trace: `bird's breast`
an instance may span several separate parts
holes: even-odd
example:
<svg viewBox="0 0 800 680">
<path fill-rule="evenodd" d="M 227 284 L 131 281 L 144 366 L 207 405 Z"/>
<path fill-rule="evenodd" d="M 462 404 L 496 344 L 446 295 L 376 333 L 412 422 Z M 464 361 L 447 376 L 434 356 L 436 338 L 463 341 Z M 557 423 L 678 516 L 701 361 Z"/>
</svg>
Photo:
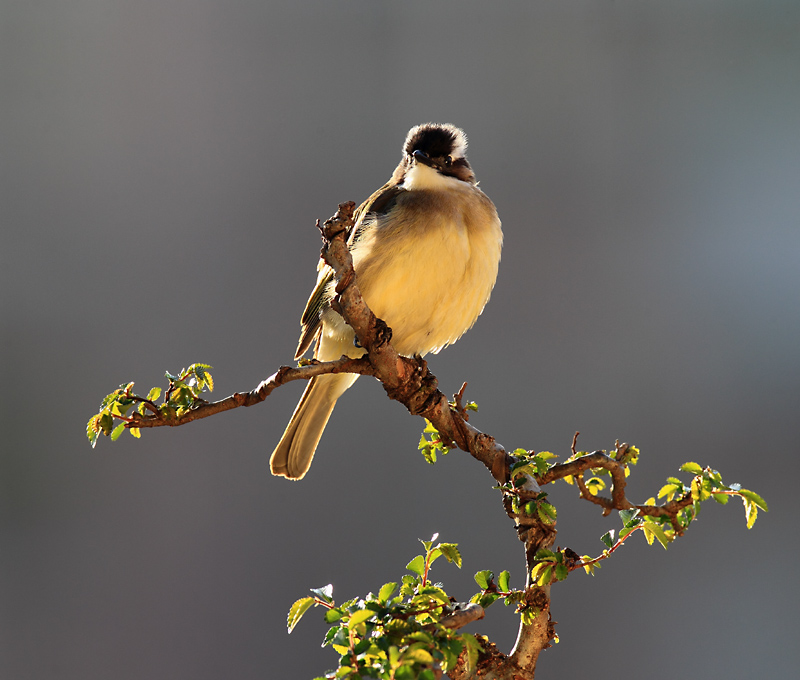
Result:
<svg viewBox="0 0 800 680">
<path fill-rule="evenodd" d="M 396 204 L 387 214 L 379 216 L 366 226 L 363 237 L 353 247 L 352 253 L 359 287 L 372 311 L 392 328 L 394 347 L 403 355 L 434 353 L 454 342 L 473 325 L 488 300 L 496 279 L 502 243 L 501 227 L 493 203 L 473 185 L 464 184 L 464 190 L 438 191 L 407 191 L 399 197 Z"/>
</svg>

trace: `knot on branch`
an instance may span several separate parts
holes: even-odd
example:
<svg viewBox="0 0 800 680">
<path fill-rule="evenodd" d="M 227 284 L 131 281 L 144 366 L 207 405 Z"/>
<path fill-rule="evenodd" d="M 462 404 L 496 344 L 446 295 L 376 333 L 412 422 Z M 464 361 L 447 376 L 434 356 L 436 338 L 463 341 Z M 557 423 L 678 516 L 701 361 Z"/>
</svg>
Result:
<svg viewBox="0 0 800 680">
<path fill-rule="evenodd" d="M 426 361 L 419 356 L 411 358 L 407 357 L 398 357 L 398 380 L 390 385 L 388 381 L 383 382 L 384 389 L 389 397 L 404 404 L 412 415 L 423 415 L 435 408 L 443 396 L 438 390 L 438 380 L 430 371 Z"/>
</svg>

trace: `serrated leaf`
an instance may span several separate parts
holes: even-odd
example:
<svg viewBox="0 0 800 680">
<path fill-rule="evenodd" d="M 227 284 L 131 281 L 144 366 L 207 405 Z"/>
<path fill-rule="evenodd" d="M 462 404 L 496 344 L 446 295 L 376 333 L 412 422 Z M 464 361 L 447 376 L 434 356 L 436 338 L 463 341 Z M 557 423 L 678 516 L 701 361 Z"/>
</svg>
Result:
<svg viewBox="0 0 800 680">
<path fill-rule="evenodd" d="M 403 655 L 404 660 L 411 660 L 418 663 L 424 663 L 428 664 L 433 663 L 433 658 L 428 651 L 421 647 L 409 647 Z"/>
<path fill-rule="evenodd" d="M 566 565 L 562 564 L 557 564 L 555 568 L 555 574 L 557 581 L 562 581 L 568 577 L 569 571 Z"/>
<path fill-rule="evenodd" d="M 537 506 L 537 511 L 539 518 L 544 524 L 551 525 L 555 524 L 556 520 L 556 508 L 547 502 L 540 502 Z"/>
<path fill-rule="evenodd" d="M 329 604 L 333 603 L 332 595 L 332 591 L 333 587 L 331 583 L 325 586 L 320 588 L 315 588 L 309 589 L 313 594 L 321 600 Z"/>
<path fill-rule="evenodd" d="M 98 420 L 98 424 L 104 435 L 109 436 L 113 429 L 113 418 L 110 413 L 106 412 L 100 416 Z"/>
<path fill-rule="evenodd" d="M 703 469 L 700 465 L 694 462 L 685 462 L 679 469 L 682 471 L 697 475 L 702 474 Z"/>
<path fill-rule="evenodd" d="M 501 596 L 497 593 L 488 592 L 481 594 L 479 593 L 475 601 L 483 608 L 486 609 L 499 599 Z"/>
<path fill-rule="evenodd" d="M 88 421 L 86 431 L 87 437 L 92 447 L 94 448 L 99 435 L 100 429 L 99 422 L 100 418 L 100 414 L 96 414 Z"/>
<path fill-rule="evenodd" d="M 427 559 L 429 568 L 442 554 L 441 550 L 438 546 L 428 551 Z"/>
<path fill-rule="evenodd" d="M 313 597 L 304 597 L 294 602 L 289 611 L 287 621 L 288 632 L 291 633 L 293 629 L 304 614 L 313 605 L 315 601 Z"/>
<path fill-rule="evenodd" d="M 541 570 L 534 568 L 534 572 L 538 571 L 538 578 L 535 578 L 535 584 L 539 586 L 544 586 L 549 584 L 552 576 L 553 568 L 553 564 L 548 564 L 543 566 Z"/>
<path fill-rule="evenodd" d="M 746 525 L 748 529 L 751 529 L 755 522 L 757 518 L 758 508 L 755 503 L 747 499 L 743 498 L 744 505 L 746 514 Z"/>
<path fill-rule="evenodd" d="M 326 610 L 324 617 L 325 622 L 329 624 L 333 624 L 342 619 L 344 612 L 339 608 L 332 608 Z"/>
<path fill-rule="evenodd" d="M 474 575 L 474 579 L 479 587 L 484 590 L 488 588 L 490 583 L 492 580 L 494 575 L 492 571 L 488 570 L 483 570 L 478 572 Z"/>
<path fill-rule="evenodd" d="M 509 590 L 510 573 L 508 570 L 504 570 L 499 574 L 498 579 L 498 589 L 503 592 L 508 592 Z"/>
<path fill-rule="evenodd" d="M 425 565 L 425 559 L 423 555 L 418 555 L 407 564 L 406 568 L 413 573 L 417 574 L 419 577 L 423 576 Z"/>
<path fill-rule="evenodd" d="M 746 489 L 740 489 L 738 493 L 745 497 L 767 513 L 768 509 L 766 501 L 760 496 L 754 492 Z"/>
<path fill-rule="evenodd" d="M 638 510 L 634 509 L 619 510 L 619 515 L 623 523 L 623 525 L 627 525 L 632 519 L 636 518 L 638 514 Z"/>
<path fill-rule="evenodd" d="M 456 543 L 440 543 L 438 546 L 447 561 L 453 563 L 460 569 L 462 565 L 462 558 Z"/>
<path fill-rule="evenodd" d="M 116 441 L 122 434 L 125 428 L 125 423 L 123 422 L 115 427 L 111 434 L 111 440 Z"/>
<path fill-rule="evenodd" d="M 671 500 L 681 487 L 675 484 L 666 484 L 662 486 L 658 493 L 658 498 L 666 497 L 667 501 Z"/>
<path fill-rule="evenodd" d="M 466 666 L 468 671 L 472 671 L 475 669 L 480 653 L 483 652 L 483 646 L 478 641 L 474 635 L 468 633 L 464 633 L 459 637 L 466 650 Z"/>
<path fill-rule="evenodd" d="M 645 526 L 645 531 L 649 530 L 655 537 L 657 539 L 664 549 L 666 549 L 671 541 L 664 531 L 662 527 L 654 522 L 648 522 Z"/>
<path fill-rule="evenodd" d="M 712 497 L 713 497 L 715 501 L 723 505 L 728 503 L 730 499 L 730 495 L 723 493 L 712 493 Z"/>
<path fill-rule="evenodd" d="M 367 609 L 360 609 L 355 612 L 351 614 L 350 618 L 347 625 L 349 629 L 352 629 L 358 625 L 366 621 L 375 615 L 375 612 Z"/>
<path fill-rule="evenodd" d="M 382 603 L 386 603 L 391 597 L 394 592 L 397 588 L 398 584 L 395 582 L 390 582 L 383 585 L 380 589 L 378 595 L 378 600 Z"/>
</svg>

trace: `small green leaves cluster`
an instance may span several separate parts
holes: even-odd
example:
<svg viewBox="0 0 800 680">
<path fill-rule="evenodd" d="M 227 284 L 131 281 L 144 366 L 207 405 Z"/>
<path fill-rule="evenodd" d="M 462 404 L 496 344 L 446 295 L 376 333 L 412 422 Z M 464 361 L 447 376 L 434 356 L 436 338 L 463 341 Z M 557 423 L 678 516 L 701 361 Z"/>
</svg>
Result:
<svg viewBox="0 0 800 680">
<path fill-rule="evenodd" d="M 622 444 L 618 440 L 614 450 L 605 452 L 609 457 L 624 465 L 624 471 L 625 477 L 630 476 L 631 472 L 630 466 L 637 465 L 640 454 L 638 447 Z M 593 477 L 583 480 L 588 490 L 592 495 L 596 496 L 608 486 L 606 479 L 611 478 L 611 472 L 604 468 L 592 468 L 591 470 Z M 569 462 L 587 454 L 589 452 L 581 451 L 576 451 L 564 462 Z M 571 476 L 566 476 L 562 479 L 569 484 L 574 485 L 576 480 Z"/>
<path fill-rule="evenodd" d="M 494 573 L 488 569 L 476 573 L 474 578 L 481 590 L 472 597 L 470 602 L 477 603 L 485 609 L 501 598 L 505 606 L 515 605 L 515 613 L 519 613 L 524 624 L 531 623 L 539 612 L 527 602 L 525 591 L 510 588 L 510 573 L 506 570 L 502 571 L 495 582 Z"/>
<path fill-rule="evenodd" d="M 529 481 L 535 477 L 545 474 L 551 465 L 547 462 L 557 456 L 549 452 L 536 453 L 519 448 L 513 452 L 515 460 L 510 469 L 509 481 L 497 487 L 510 497 L 512 511 L 516 514 L 524 513 L 529 516 L 538 516 L 539 520 L 549 526 L 554 526 L 557 518 L 556 508 L 546 500 L 547 494 L 543 492 L 536 494 L 533 498 L 529 498 L 529 492 L 525 494 L 525 501 L 522 500 L 522 492 Z"/>
<path fill-rule="evenodd" d="M 670 501 L 691 494 L 692 504 L 686 507 L 678 517 L 678 521 L 681 527 L 685 528 L 698 515 L 700 508 L 700 503 L 711 498 L 723 505 L 727 504 L 732 496 L 739 496 L 743 501 L 748 529 L 752 528 L 757 518 L 758 510 L 768 511 L 768 507 L 764 499 L 755 492 L 743 488 L 737 483 L 727 485 L 723 482 L 719 472 L 709 467 L 702 468 L 698 463 L 688 462 L 681 466 L 680 470 L 695 475 L 688 486 L 679 479 L 674 477 L 669 477 L 666 484 L 659 490 L 658 497 Z"/>
<path fill-rule="evenodd" d="M 426 461 L 430 464 L 435 464 L 437 460 L 438 455 L 446 455 L 453 448 L 444 442 L 439 432 L 429 420 L 425 419 L 426 425 L 421 437 L 418 447 Z M 427 434 L 430 438 L 425 438 Z"/>
<path fill-rule="evenodd" d="M 547 549 L 540 549 L 535 556 L 536 562 L 531 571 L 531 575 L 532 583 L 537 586 L 545 586 L 555 581 L 561 581 L 566 579 L 574 561 L 565 550 L 554 551 Z"/>
<path fill-rule="evenodd" d="M 461 556 L 455 543 L 434 543 L 439 535 L 435 535 L 430 541 L 421 541 L 425 552 L 410 561 L 400 583 L 392 582 L 384 584 L 376 594 L 370 593 L 364 598 L 356 598 L 337 606 L 332 598 L 332 586 L 312 590 L 313 596 L 302 598 L 292 605 L 287 621 L 289 633 L 305 612 L 313 606 L 322 606 L 326 609 L 325 620 L 330 626 L 322 645 L 331 646 L 339 655 L 339 666 L 322 677 L 328 680 L 348 678 L 378 678 L 382 680 L 435 680 L 440 669 L 446 672 L 454 667 L 463 652 L 469 668 L 474 668 L 482 648 L 474 635 L 458 633 L 442 624 L 441 620 L 451 612 L 453 602 L 440 583 L 431 583 L 428 578 L 432 564 L 441 556 L 461 568 Z"/>
<path fill-rule="evenodd" d="M 85 432 L 93 448 L 101 433 L 116 440 L 133 420 L 128 414 L 134 407 L 142 416 L 147 412 L 167 420 L 177 419 L 194 407 L 205 402 L 200 396 L 205 389 L 212 391 L 214 386 L 213 379 L 209 371 L 212 367 L 206 364 L 195 363 L 174 376 L 168 370 L 165 374 L 169 382 L 161 404 L 157 403 L 162 394 L 161 388 L 153 387 L 145 398 L 133 392 L 133 382 L 122 385 L 103 399 L 98 413 L 90 418 Z M 128 427 L 133 436 L 140 437 L 140 428 Z M 121 421 L 115 426 L 115 420 Z"/>
</svg>

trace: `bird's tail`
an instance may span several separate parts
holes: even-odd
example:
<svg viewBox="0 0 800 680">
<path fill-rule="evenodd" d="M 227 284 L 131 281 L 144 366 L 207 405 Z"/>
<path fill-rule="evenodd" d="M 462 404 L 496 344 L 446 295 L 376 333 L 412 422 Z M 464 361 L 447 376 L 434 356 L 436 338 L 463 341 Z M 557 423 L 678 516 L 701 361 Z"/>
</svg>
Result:
<svg viewBox="0 0 800 680">
<path fill-rule="evenodd" d="M 302 479 L 310 467 L 318 444 L 338 398 L 354 383 L 358 376 L 353 374 L 328 374 L 315 377 L 310 380 L 302 396 L 280 441 L 271 456 L 270 463 L 272 474 L 295 480 Z"/>
</svg>

